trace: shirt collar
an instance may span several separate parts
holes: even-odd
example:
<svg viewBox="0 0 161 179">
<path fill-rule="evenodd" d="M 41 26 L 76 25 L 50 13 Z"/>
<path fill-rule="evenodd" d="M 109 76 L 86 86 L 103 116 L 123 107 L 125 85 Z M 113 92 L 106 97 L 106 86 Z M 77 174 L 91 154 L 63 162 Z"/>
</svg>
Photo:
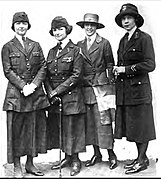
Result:
<svg viewBox="0 0 161 179">
<path fill-rule="evenodd" d="M 129 34 L 128 39 L 129 41 L 131 37 L 137 28 L 136 26 L 129 31 L 128 32 Z"/>
<path fill-rule="evenodd" d="M 62 42 L 61 40 L 62 44 L 61 45 L 62 49 L 66 46 L 69 41 L 69 38 L 67 36 Z"/>
<path fill-rule="evenodd" d="M 89 38 L 90 37 L 91 41 L 90 40 L 90 44 L 94 44 L 92 43 L 94 42 L 96 38 L 96 34 L 95 32 L 92 36 L 86 36 L 86 38 Z"/>
</svg>

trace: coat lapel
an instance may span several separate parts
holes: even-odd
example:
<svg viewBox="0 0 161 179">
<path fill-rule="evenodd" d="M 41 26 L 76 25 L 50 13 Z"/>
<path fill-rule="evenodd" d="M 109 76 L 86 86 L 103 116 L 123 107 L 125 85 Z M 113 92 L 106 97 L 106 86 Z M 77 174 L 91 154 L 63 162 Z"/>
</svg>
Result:
<svg viewBox="0 0 161 179">
<path fill-rule="evenodd" d="M 95 41 L 93 43 L 90 48 L 88 52 L 90 56 L 90 54 L 91 54 L 99 48 L 99 44 L 102 40 L 102 36 L 101 38 L 97 33 Z"/>
<path fill-rule="evenodd" d="M 73 46 L 73 42 L 72 44 L 71 39 L 67 44 L 58 55 L 57 59 L 58 58 L 60 58 L 68 53 L 69 53 L 71 47 L 72 49 Z M 58 48 L 58 47 L 57 46 L 57 48 Z"/>
<path fill-rule="evenodd" d="M 135 40 L 139 38 L 139 29 L 137 29 L 132 36 L 126 46 L 126 48 L 125 48 L 123 53 L 126 53 L 131 46 L 137 41 Z"/>
<path fill-rule="evenodd" d="M 87 51 L 87 39 L 85 38 L 82 42 L 81 40 L 80 47 L 82 51 L 82 55 L 83 53 L 84 58 L 87 62 L 91 64 L 91 60 L 89 56 L 89 53 Z"/>
<path fill-rule="evenodd" d="M 34 47 L 34 42 L 32 41 L 28 38 L 26 38 L 26 51 L 28 55 L 32 50 Z"/>
<path fill-rule="evenodd" d="M 26 57 L 27 55 L 27 53 L 20 42 L 15 36 L 14 39 L 12 41 L 16 48 L 22 52 Z"/>
</svg>

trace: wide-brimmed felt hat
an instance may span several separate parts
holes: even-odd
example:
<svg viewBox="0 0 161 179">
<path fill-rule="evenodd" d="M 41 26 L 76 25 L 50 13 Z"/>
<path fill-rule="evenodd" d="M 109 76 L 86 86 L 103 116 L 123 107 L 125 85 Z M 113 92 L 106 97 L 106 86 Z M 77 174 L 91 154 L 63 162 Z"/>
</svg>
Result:
<svg viewBox="0 0 161 179">
<path fill-rule="evenodd" d="M 115 18 L 115 22 L 116 22 L 118 26 L 122 27 L 122 20 L 123 16 L 128 15 L 130 15 L 135 18 L 137 27 L 141 27 L 143 25 L 144 21 L 143 17 L 139 14 L 138 9 L 135 5 L 129 3 L 122 5 L 122 6 L 120 10 L 120 12 Z"/>
<path fill-rule="evenodd" d="M 51 28 L 49 32 L 53 37 L 53 29 L 60 28 L 61 27 L 65 27 L 66 29 L 67 35 L 70 34 L 73 28 L 73 26 L 69 25 L 67 21 L 64 17 L 60 16 L 57 16 L 52 20 L 51 24 Z"/>
<path fill-rule="evenodd" d="M 82 28 L 84 28 L 84 24 L 87 23 L 91 23 L 95 25 L 96 25 L 97 29 L 100 29 L 106 27 L 101 23 L 99 23 L 99 16 L 97 14 L 87 13 L 84 15 L 84 17 L 83 21 L 80 21 L 76 23 L 78 25 Z"/>
<path fill-rule="evenodd" d="M 29 21 L 29 19 L 26 13 L 24 12 L 16 12 L 13 16 L 12 24 L 11 28 L 14 32 L 15 31 L 14 28 L 14 23 L 19 22 L 27 22 L 28 24 L 28 29 L 30 29 L 31 25 Z"/>
</svg>

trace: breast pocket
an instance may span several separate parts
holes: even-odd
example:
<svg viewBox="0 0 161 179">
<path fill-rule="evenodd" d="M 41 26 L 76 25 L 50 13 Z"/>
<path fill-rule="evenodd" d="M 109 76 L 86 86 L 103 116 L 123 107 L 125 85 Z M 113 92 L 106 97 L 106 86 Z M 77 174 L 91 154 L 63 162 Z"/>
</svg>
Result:
<svg viewBox="0 0 161 179">
<path fill-rule="evenodd" d="M 134 48 L 136 47 L 129 49 L 128 54 L 128 58 L 126 59 L 130 59 L 131 63 L 136 63 L 142 59 L 144 59 L 143 56 L 142 50 L 138 48 Z"/>
<path fill-rule="evenodd" d="M 73 57 L 63 57 L 61 60 L 61 65 L 62 63 L 61 68 L 62 66 L 62 71 L 66 71 L 71 70 L 71 69 L 73 65 L 72 66 L 73 62 Z"/>
<path fill-rule="evenodd" d="M 17 66 L 19 63 L 20 55 L 21 57 L 20 53 L 13 52 L 11 53 L 10 53 L 9 57 L 11 60 L 12 67 L 13 66 Z"/>
<path fill-rule="evenodd" d="M 32 52 L 33 62 L 35 64 L 39 64 L 40 62 L 40 52 L 34 51 L 36 52 Z"/>
</svg>

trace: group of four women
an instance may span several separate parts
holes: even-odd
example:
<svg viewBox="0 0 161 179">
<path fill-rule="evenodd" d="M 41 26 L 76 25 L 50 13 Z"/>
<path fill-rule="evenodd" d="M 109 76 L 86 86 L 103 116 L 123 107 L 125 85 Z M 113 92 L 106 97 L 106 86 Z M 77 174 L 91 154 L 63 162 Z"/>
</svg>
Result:
<svg viewBox="0 0 161 179">
<path fill-rule="evenodd" d="M 40 44 L 26 37 L 26 33 L 31 27 L 27 14 L 24 12 L 18 12 L 14 14 L 11 28 L 15 33 L 15 37 L 4 45 L 2 49 L 2 63 L 5 76 L 8 80 L 8 84 L 4 101 L 3 110 L 7 112 L 7 161 L 14 164 L 14 177 L 23 177 L 21 162 L 21 157 L 27 155 L 27 159 L 25 165 L 26 172 L 38 176 L 42 176 L 45 174 L 34 165 L 33 160 L 40 153 L 45 153 L 49 150 L 61 147 L 61 149 L 65 154 L 65 158 L 57 163 L 52 164 L 52 170 L 68 166 L 72 167 L 69 175 L 74 176 L 80 172 L 82 165 L 79 155 L 80 152 L 86 152 L 86 145 L 93 145 L 94 153 L 91 159 L 86 161 L 85 166 L 90 167 L 102 161 L 102 155 L 100 149 L 107 149 L 109 157 L 109 168 L 113 169 L 118 166 L 117 159 L 114 149 L 114 138 L 120 139 L 125 136 L 128 141 L 135 142 L 138 150 L 138 156 L 132 163 L 125 165 L 126 170 L 126 174 L 134 173 L 147 169 L 149 162 L 146 152 L 148 146 L 148 142 L 156 138 L 153 115 L 151 88 L 148 73 L 155 69 L 155 59 L 153 46 L 151 36 L 138 28 L 143 25 L 144 21 L 143 17 L 139 14 L 136 6 L 129 3 L 122 5 L 120 12 L 115 19 L 117 25 L 125 29 L 128 33 L 128 40 L 126 34 L 120 41 L 118 52 L 118 61 L 116 67 L 115 65 L 111 46 L 109 41 L 99 35 L 96 31 L 106 26 L 99 22 L 99 15 L 90 13 L 85 14 L 83 20 L 75 23 L 85 30 L 86 35 L 84 39 L 75 45 L 68 36 L 72 31 L 72 26 L 68 24 L 67 20 L 61 16 L 56 16 L 52 21 L 49 33 L 57 39 L 57 45 L 50 49 L 46 60 L 44 57 Z M 112 122 L 115 121 L 115 128 L 113 134 Z"/>
</svg>

